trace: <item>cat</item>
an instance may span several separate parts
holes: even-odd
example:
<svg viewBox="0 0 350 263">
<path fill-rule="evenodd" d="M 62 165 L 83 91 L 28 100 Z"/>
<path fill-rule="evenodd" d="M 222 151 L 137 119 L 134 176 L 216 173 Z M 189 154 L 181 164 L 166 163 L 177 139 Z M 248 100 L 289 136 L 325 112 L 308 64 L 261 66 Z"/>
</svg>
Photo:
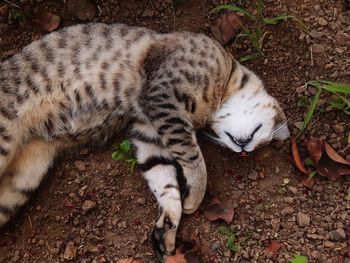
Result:
<svg viewBox="0 0 350 263">
<path fill-rule="evenodd" d="M 267 94 L 260 79 L 252 72 L 235 60 L 219 43 L 205 35 L 186 32 L 178 32 L 163 34 L 141 27 L 132 27 L 122 24 L 96 24 L 70 26 L 49 34 L 25 47 L 20 52 L 0 63 L 0 167 L 0 227 L 4 225 L 27 200 L 40 183 L 43 177 L 59 152 L 88 143 L 104 144 L 119 130 L 129 126 L 129 136 L 136 147 L 139 167 L 151 190 L 157 199 L 161 212 L 153 233 L 156 255 L 163 257 L 174 253 L 176 232 L 179 225 L 182 213 L 190 214 L 197 210 L 204 196 L 207 180 L 206 166 L 195 135 L 195 131 L 208 124 L 216 134 L 214 140 L 235 152 L 250 152 L 274 139 L 283 140 L 290 136 L 285 116 L 276 99 Z"/>
</svg>

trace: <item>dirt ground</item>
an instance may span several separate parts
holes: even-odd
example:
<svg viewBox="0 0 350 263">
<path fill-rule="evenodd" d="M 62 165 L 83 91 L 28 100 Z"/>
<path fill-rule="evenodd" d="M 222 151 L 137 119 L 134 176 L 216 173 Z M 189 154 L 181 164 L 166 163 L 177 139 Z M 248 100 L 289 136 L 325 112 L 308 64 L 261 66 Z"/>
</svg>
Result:
<svg viewBox="0 0 350 263">
<path fill-rule="evenodd" d="M 182 231 L 195 231 L 201 240 L 201 262 L 289 262 L 294 255 L 300 254 L 306 256 L 310 262 L 350 262 L 350 258 L 342 258 L 343 251 L 350 247 L 350 203 L 346 199 L 349 178 L 343 178 L 337 182 L 319 180 L 312 190 L 306 190 L 299 182 L 300 175 L 291 163 L 288 143 L 276 143 L 259 150 L 245 158 L 218 147 L 200 137 L 200 143 L 207 163 L 209 183 L 205 199 L 199 212 L 182 218 Z M 63 262 L 65 249 L 68 243 L 77 249 L 77 256 L 74 262 L 114 262 L 127 257 L 141 259 L 145 262 L 156 262 L 149 237 L 157 215 L 157 205 L 139 172 L 131 174 L 128 164 L 111 160 L 113 150 L 112 141 L 109 147 L 92 151 L 87 149 L 64 156 L 56 162 L 42 186 L 33 197 L 31 201 L 0 234 L 0 262 Z M 265 57 L 244 63 L 262 78 L 269 92 L 279 99 L 289 120 L 290 131 L 295 135 L 305 112 L 305 107 L 297 106 L 302 97 L 314 95 L 314 90 L 302 88 L 307 81 L 315 79 L 326 79 L 350 83 L 350 18 L 348 2 L 336 0 L 266 0 L 264 13 L 268 18 L 286 11 L 303 20 L 310 30 L 310 35 L 305 34 L 295 22 L 284 22 L 267 28 L 264 49 Z M 208 14 L 213 7 L 223 1 L 212 1 L 130 0 L 126 1 L 104 0 L 90 1 L 93 7 L 82 14 L 78 12 L 87 7 L 83 0 L 72 0 L 79 3 L 79 10 L 74 10 L 70 4 L 71 0 L 50 1 L 34 0 L 11 1 L 21 7 L 25 20 L 8 24 L 8 19 L 0 16 L 0 58 L 5 59 L 27 44 L 45 34 L 33 21 L 39 10 L 46 9 L 62 18 L 60 27 L 89 22 L 116 22 L 146 26 L 159 31 L 185 30 L 209 33 L 210 18 Z M 348 116 L 340 112 L 325 110 L 318 112 L 304 135 L 324 138 L 349 161 L 350 153 L 346 148 L 346 139 L 350 129 Z M 227 237 L 219 233 L 218 228 L 226 224 L 219 222 L 210 222 L 203 216 L 202 209 L 216 195 L 224 196 L 231 201 L 235 208 L 235 215 L 231 226 L 234 230 L 239 251 L 235 253 L 227 249 Z M 237 58 L 252 52 L 252 48 L 247 41 L 240 41 L 237 46 L 229 45 Z M 264 252 L 273 239 L 283 245 L 278 252 L 272 256 Z M 254 10 L 254 1 L 239 1 L 245 3 L 249 10 Z M 327 98 L 322 96 L 320 106 L 324 105 Z M 5 1 L 9 9 L 17 9 Z M 87 203 L 92 205 L 86 210 Z"/>
</svg>

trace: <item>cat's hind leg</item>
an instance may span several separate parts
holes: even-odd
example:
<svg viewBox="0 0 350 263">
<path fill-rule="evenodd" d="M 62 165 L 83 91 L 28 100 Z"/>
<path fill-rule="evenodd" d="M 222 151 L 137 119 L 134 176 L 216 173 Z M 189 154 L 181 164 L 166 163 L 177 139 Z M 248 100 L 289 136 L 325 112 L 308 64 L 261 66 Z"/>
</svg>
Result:
<svg viewBox="0 0 350 263">
<path fill-rule="evenodd" d="M 6 170 L 6 171 L 0 180 L 0 227 L 4 225 L 15 213 L 19 207 L 23 205 L 29 198 L 31 193 L 38 187 L 43 177 L 46 173 L 54 158 L 58 148 L 58 144 L 51 142 L 47 142 L 39 140 L 35 140 L 19 148 Z"/>
<path fill-rule="evenodd" d="M 151 125 L 143 123 L 135 123 L 131 131 L 131 136 L 134 144 L 137 148 L 137 157 L 140 169 L 143 173 L 143 175 L 147 182 L 149 187 L 159 203 L 160 213 L 159 219 L 156 223 L 153 234 L 153 239 L 155 251 L 158 257 L 161 257 L 173 254 L 175 250 L 175 240 L 182 213 L 182 205 L 180 189 L 182 169 L 161 144 L 158 135 Z"/>
</svg>

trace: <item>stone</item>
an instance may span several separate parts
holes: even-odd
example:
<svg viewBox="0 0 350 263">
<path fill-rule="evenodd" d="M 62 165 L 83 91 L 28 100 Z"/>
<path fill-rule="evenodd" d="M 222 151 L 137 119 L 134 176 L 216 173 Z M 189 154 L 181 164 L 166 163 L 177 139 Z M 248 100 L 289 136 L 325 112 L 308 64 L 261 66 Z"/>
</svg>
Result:
<svg viewBox="0 0 350 263">
<path fill-rule="evenodd" d="M 306 226 L 310 225 L 310 218 L 307 214 L 300 212 L 298 212 L 296 218 L 298 225 L 302 227 L 302 226 Z"/>
<path fill-rule="evenodd" d="M 284 201 L 289 204 L 293 204 L 295 201 L 295 199 L 291 197 L 284 197 Z"/>
<path fill-rule="evenodd" d="M 273 229 L 277 232 L 280 228 L 280 219 L 276 219 L 275 218 L 271 219 L 271 225 Z"/>
<path fill-rule="evenodd" d="M 288 186 L 288 190 L 294 194 L 297 194 L 298 190 L 296 187 L 292 186 Z"/>
<path fill-rule="evenodd" d="M 285 208 L 281 210 L 281 214 L 284 216 L 293 214 L 294 213 L 294 209 L 292 207 L 288 206 L 286 207 Z"/>
<path fill-rule="evenodd" d="M 70 261 L 75 259 L 77 254 L 77 248 L 74 243 L 75 242 L 69 242 L 66 246 L 64 253 L 63 258 Z"/>
<path fill-rule="evenodd" d="M 67 0 L 67 5 L 68 13 L 74 16 L 75 18 L 86 21 L 87 20 L 91 20 L 97 15 L 98 11 L 96 6 L 92 4 L 87 0 Z"/>
<path fill-rule="evenodd" d="M 322 26 L 326 26 L 328 23 L 328 21 L 322 17 L 321 16 L 318 20 L 318 24 Z"/>
<path fill-rule="evenodd" d="M 143 197 L 139 198 L 136 200 L 136 204 L 137 203 L 141 205 L 144 205 L 145 203 L 145 198 Z"/>
<path fill-rule="evenodd" d="M 343 133 L 344 131 L 345 130 L 343 125 L 339 124 L 334 124 L 336 125 L 332 125 L 332 129 L 337 133 Z"/>
<path fill-rule="evenodd" d="M 82 209 L 86 212 L 92 211 L 93 210 L 97 207 L 97 203 L 95 201 L 89 200 L 85 200 L 82 206 Z"/>
<path fill-rule="evenodd" d="M 254 171 L 248 175 L 248 177 L 249 179 L 254 181 L 258 179 L 258 173 L 255 171 Z"/>
<path fill-rule="evenodd" d="M 312 50 L 313 53 L 318 54 L 324 53 L 328 51 L 329 49 L 329 47 L 327 45 L 323 44 L 318 44 L 316 43 L 311 46 Z"/>
<path fill-rule="evenodd" d="M 154 11 L 150 9 L 145 9 L 142 14 L 142 17 L 153 17 L 154 15 Z"/>
<path fill-rule="evenodd" d="M 337 229 L 329 232 L 329 234 L 330 240 L 335 241 L 345 241 L 346 239 L 346 235 L 345 231 L 341 228 L 339 228 Z"/>
<path fill-rule="evenodd" d="M 220 241 L 217 241 L 213 243 L 211 247 L 211 250 L 214 251 L 218 250 L 221 246 L 221 245 Z"/>
<path fill-rule="evenodd" d="M 85 162 L 81 161 L 77 160 L 79 161 L 75 161 L 74 164 L 77 169 L 81 172 L 86 170 L 86 166 Z"/>
</svg>

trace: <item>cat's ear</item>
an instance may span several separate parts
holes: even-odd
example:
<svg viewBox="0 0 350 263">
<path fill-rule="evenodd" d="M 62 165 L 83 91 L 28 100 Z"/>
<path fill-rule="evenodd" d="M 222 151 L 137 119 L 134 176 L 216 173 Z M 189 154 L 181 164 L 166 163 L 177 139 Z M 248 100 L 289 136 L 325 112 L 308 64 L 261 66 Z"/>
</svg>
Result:
<svg viewBox="0 0 350 263">
<path fill-rule="evenodd" d="M 286 121 L 278 127 L 276 129 L 274 134 L 274 138 L 273 139 L 280 141 L 282 141 L 288 139 L 290 136 L 290 134 L 288 126 Z"/>
</svg>

